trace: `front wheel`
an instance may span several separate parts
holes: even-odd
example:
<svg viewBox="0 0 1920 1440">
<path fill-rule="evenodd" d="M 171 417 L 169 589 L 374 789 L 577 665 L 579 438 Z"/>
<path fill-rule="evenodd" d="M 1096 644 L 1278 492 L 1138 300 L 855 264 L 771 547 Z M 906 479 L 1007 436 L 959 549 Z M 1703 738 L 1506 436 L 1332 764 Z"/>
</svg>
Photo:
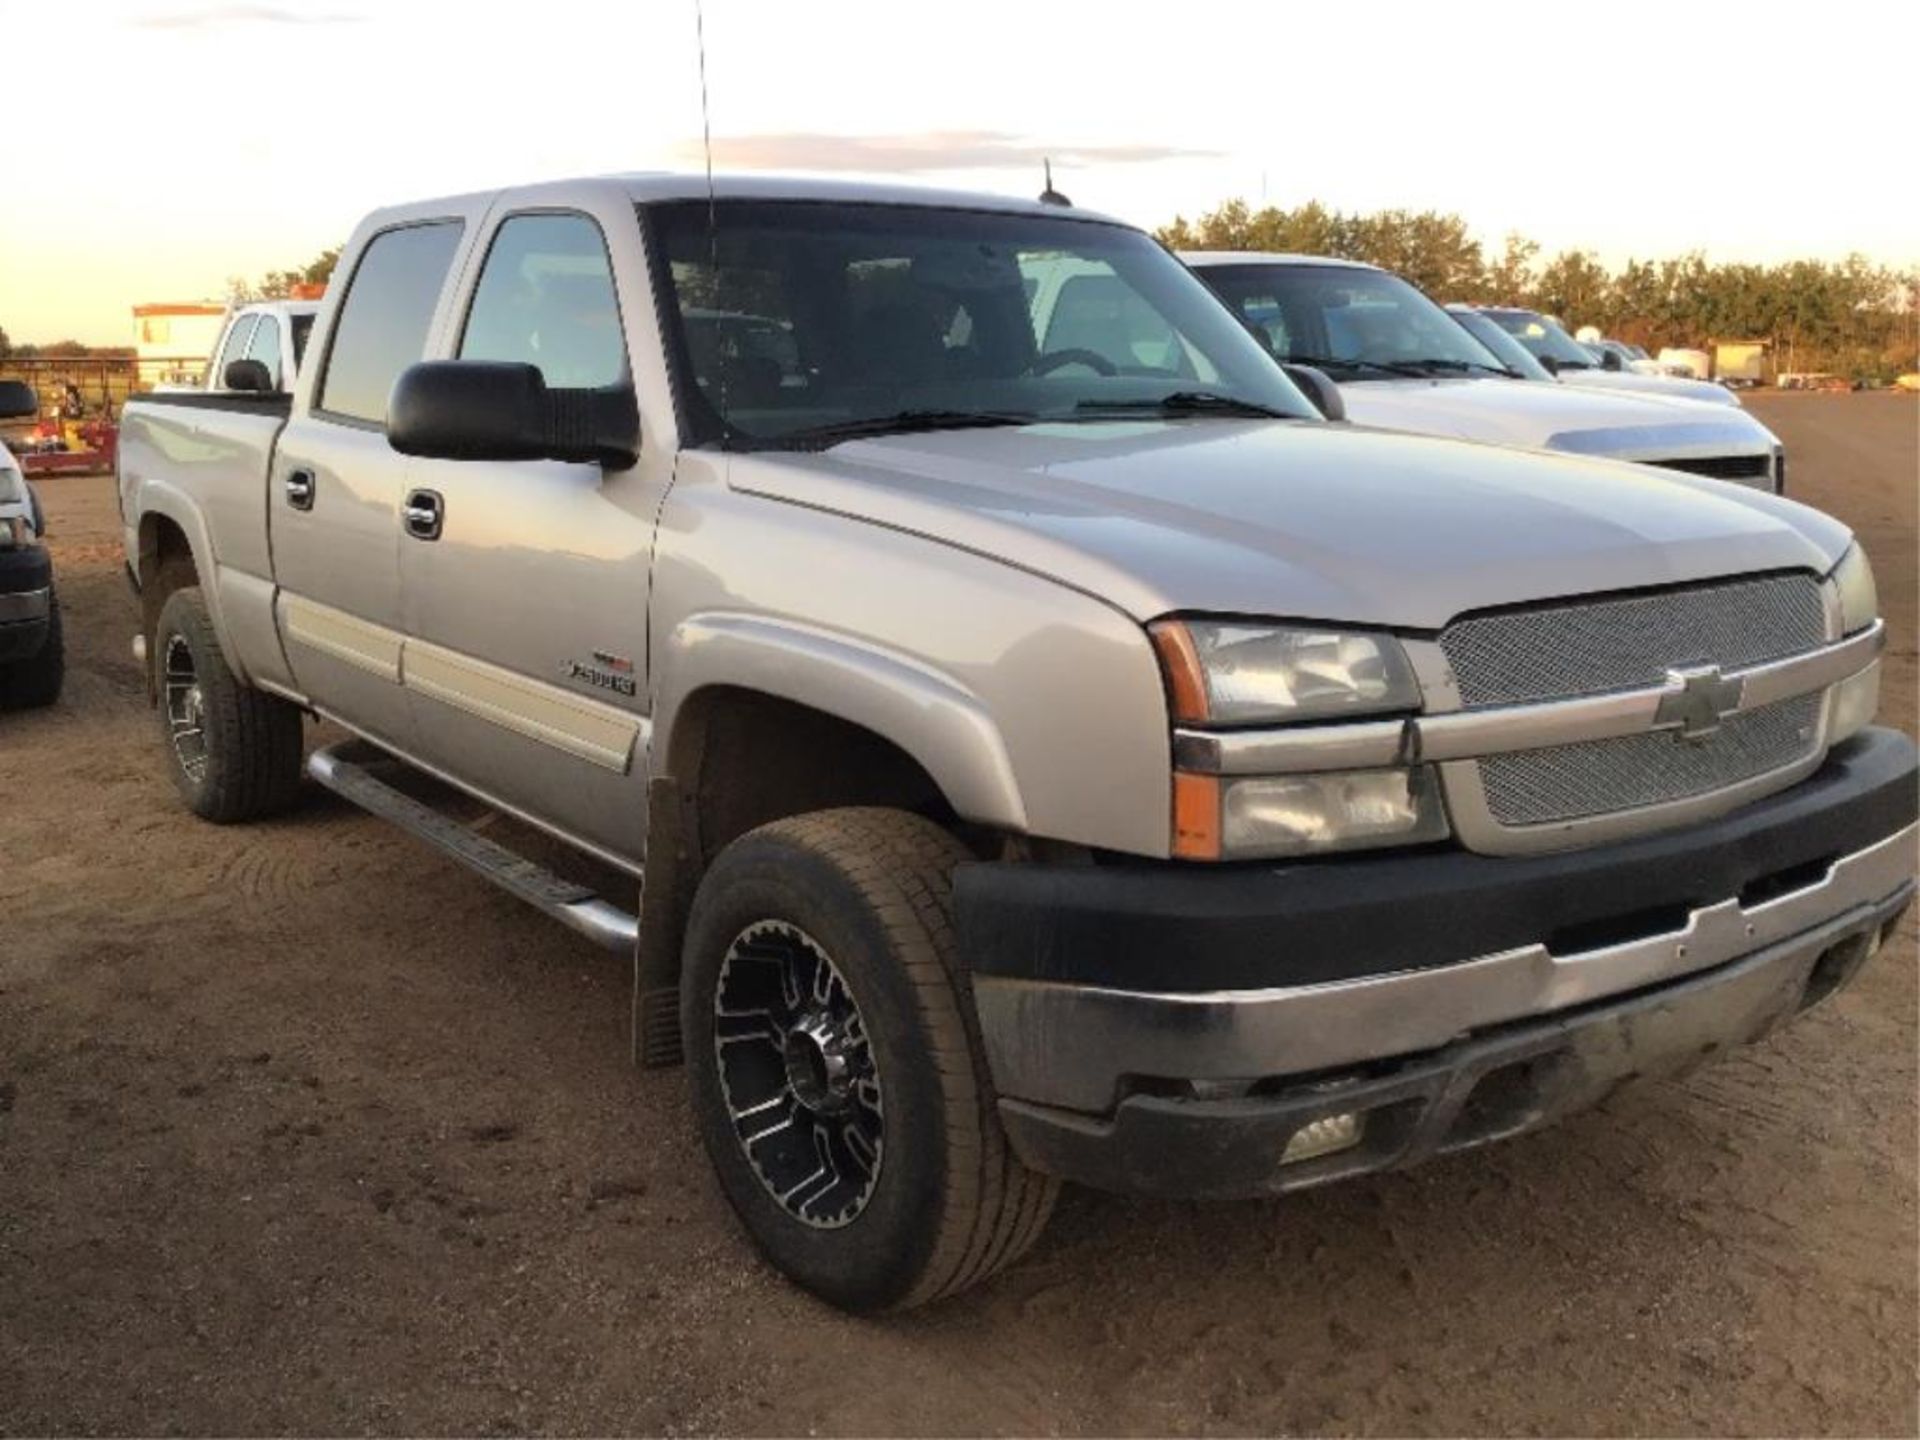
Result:
<svg viewBox="0 0 1920 1440">
<path fill-rule="evenodd" d="M 46 633 L 41 648 L 31 656 L 0 664 L 0 709 L 44 708 L 57 702 L 62 689 L 65 669 L 63 624 L 57 593 L 50 590 Z"/>
<path fill-rule="evenodd" d="M 691 913 L 682 978 L 681 1019 L 695 1118 L 725 1193 L 763 1253 L 789 1277 L 833 1304 L 861 1311 L 916 1305 L 972 1286 L 1018 1257 L 1035 1241 L 1051 1211 L 1058 1183 L 1025 1168 L 1012 1153 L 999 1124 L 952 928 L 949 875 L 967 853 L 950 835 L 916 815 L 881 809 L 842 809 L 773 822 L 729 844 L 703 878 Z"/>
</svg>

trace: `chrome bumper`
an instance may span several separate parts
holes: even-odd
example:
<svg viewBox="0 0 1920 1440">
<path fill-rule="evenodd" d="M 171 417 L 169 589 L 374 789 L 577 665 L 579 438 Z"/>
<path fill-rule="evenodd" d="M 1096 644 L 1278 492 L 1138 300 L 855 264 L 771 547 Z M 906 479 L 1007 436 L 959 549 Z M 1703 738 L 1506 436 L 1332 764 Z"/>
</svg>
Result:
<svg viewBox="0 0 1920 1440">
<path fill-rule="evenodd" d="M 975 1000 L 993 1079 L 1003 1100 L 1101 1116 L 1142 1079 L 1224 1089 L 1433 1050 L 1490 1027 L 1566 1011 L 1699 974 L 1797 940 L 1871 928 L 1911 893 L 1920 825 L 1911 824 L 1882 841 L 1839 858 L 1813 883 L 1748 906 L 1733 898 L 1692 910 L 1683 926 L 1666 933 L 1560 956 L 1537 943 L 1435 968 L 1316 985 L 1203 993 L 1154 993 L 981 974 L 974 978 Z"/>
</svg>

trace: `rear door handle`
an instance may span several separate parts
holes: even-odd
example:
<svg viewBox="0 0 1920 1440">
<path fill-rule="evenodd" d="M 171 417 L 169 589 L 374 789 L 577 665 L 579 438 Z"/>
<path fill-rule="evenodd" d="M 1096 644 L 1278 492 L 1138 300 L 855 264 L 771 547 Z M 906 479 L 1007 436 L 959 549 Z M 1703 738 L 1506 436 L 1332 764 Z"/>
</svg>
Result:
<svg viewBox="0 0 1920 1440">
<path fill-rule="evenodd" d="M 427 541 L 438 540 L 442 530 L 444 503 L 441 495 L 433 490 L 417 489 L 408 493 L 402 508 L 402 520 L 407 533 L 414 538 Z"/>
<path fill-rule="evenodd" d="M 305 469 L 295 469 L 287 474 L 284 484 L 287 502 L 293 508 L 303 511 L 312 510 L 316 491 L 316 483 L 314 473 Z"/>
</svg>

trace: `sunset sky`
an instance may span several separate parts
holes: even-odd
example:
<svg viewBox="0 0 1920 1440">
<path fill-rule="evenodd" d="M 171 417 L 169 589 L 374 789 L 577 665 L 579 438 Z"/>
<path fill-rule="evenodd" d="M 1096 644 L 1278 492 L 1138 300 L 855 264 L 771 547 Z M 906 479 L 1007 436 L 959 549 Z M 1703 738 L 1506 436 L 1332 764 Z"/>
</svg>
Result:
<svg viewBox="0 0 1920 1440">
<path fill-rule="evenodd" d="M 1548 248 L 1589 247 L 1607 261 L 1703 248 L 1715 259 L 1838 258 L 1855 249 L 1890 263 L 1920 263 L 1912 99 L 1920 4 L 1828 4 L 1816 10 L 1591 0 L 1578 4 L 1055 4 L 705 0 L 712 130 L 721 167 L 876 173 L 1003 192 L 1037 192 L 1043 154 L 1074 201 L 1152 226 L 1235 195 L 1291 206 L 1314 197 L 1342 209 L 1435 208 L 1459 212 L 1487 243 L 1516 228 Z M 390 202 L 566 174 L 699 165 L 701 124 L 694 0 L 550 0 L 511 6 L 396 0 L 99 0 L 89 5 L 0 0 L 0 94 L 16 137 L 0 196 L 0 324 L 15 341 L 130 343 L 132 304 L 221 296 L 227 277 L 292 266 L 342 238 L 366 210 Z"/>
</svg>

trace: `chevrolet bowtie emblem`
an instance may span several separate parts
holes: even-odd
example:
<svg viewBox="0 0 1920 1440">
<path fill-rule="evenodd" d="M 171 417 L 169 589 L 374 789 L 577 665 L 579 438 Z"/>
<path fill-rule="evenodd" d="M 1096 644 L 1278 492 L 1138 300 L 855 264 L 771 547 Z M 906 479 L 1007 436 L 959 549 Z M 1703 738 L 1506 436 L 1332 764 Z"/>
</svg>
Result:
<svg viewBox="0 0 1920 1440">
<path fill-rule="evenodd" d="M 1743 690 L 1743 680 L 1725 678 L 1717 665 L 1668 670 L 1666 688 L 1657 708 L 1653 728 L 1657 730 L 1676 730 L 1678 740 L 1702 741 L 1719 730 L 1724 719 L 1739 709 Z"/>
</svg>

